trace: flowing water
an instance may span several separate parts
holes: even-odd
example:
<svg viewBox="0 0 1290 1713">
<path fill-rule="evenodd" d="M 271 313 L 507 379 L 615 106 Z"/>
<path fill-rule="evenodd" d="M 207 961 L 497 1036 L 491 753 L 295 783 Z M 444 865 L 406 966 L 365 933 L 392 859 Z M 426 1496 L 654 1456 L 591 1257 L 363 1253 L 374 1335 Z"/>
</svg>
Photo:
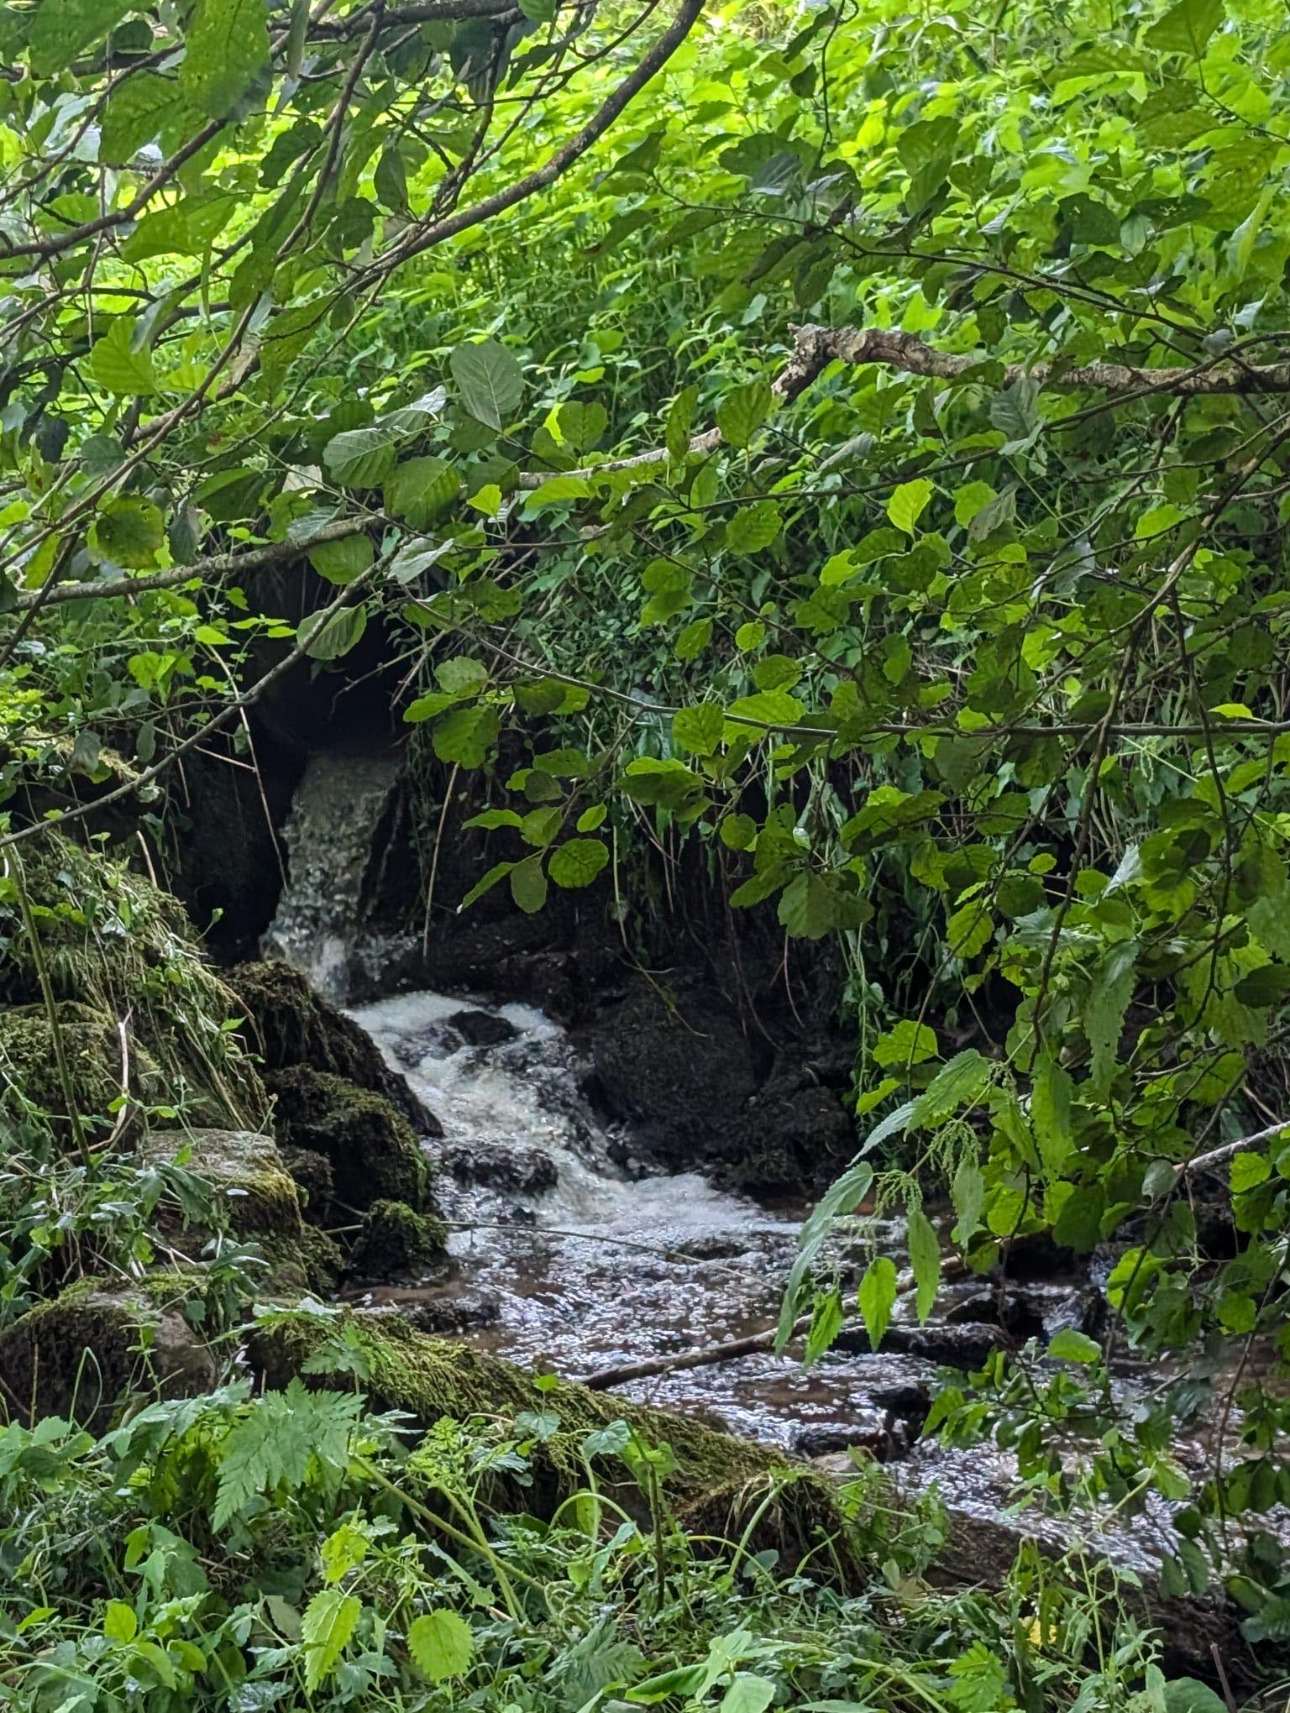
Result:
<svg viewBox="0 0 1290 1713">
<path fill-rule="evenodd" d="M 584 1099 L 573 1045 L 563 1030 L 536 1009 L 416 991 L 350 1010 L 437 1118 L 445 1135 L 426 1144 L 440 1164 L 438 1199 L 457 1231 L 451 1242 L 459 1273 L 448 1295 L 467 1340 L 534 1369 L 575 1378 L 763 1331 L 774 1324 L 805 1208 L 767 1208 L 715 1188 L 697 1173 L 646 1175 L 634 1163 L 631 1133 L 604 1125 Z M 908 1452 L 937 1372 L 932 1362 L 907 1355 L 829 1353 L 809 1370 L 794 1358 L 762 1350 L 735 1361 L 641 1378 L 614 1387 L 616 1394 L 676 1409 L 710 1411 L 736 1431 L 808 1454 L 836 1454 L 860 1444 L 886 1456 Z M 369 987 L 381 949 L 362 930 L 363 886 L 375 836 L 397 776 L 389 758 L 327 755 L 310 762 L 286 828 L 291 874 L 266 944 L 342 1003 L 360 955 Z M 995 1524 L 1004 1516 L 1014 1465 L 990 1447 L 959 1454 L 922 1443 L 903 1466 L 915 1488 L 937 1481 L 955 1513 Z M 1055 1285 L 1031 1288 L 1047 1335 L 1079 1313 L 1079 1289 Z M 900 1260 L 903 1235 L 894 1224 L 874 1232 L 871 1225 L 853 1254 L 842 1239 L 834 1258 L 853 1275 L 877 1241 Z M 1161 1547 L 1125 1530 L 1097 1537 L 1100 1549 L 1140 1569 Z M 444 1290 L 373 1293 L 375 1300 L 443 1310 Z M 969 1281 L 943 1291 L 937 1313 L 968 1311 L 980 1283 Z M 897 1325 L 912 1312 L 907 1295 L 896 1306 Z"/>
<path fill-rule="evenodd" d="M 288 850 L 288 875 L 273 922 L 264 939 L 264 950 L 302 970 L 321 993 L 335 1000 L 345 995 L 375 835 L 400 773 L 399 757 L 389 754 L 340 754 L 323 752 L 310 758 L 283 830 Z"/>
<path fill-rule="evenodd" d="M 538 1369 L 574 1377 L 759 1331 L 774 1323 L 803 1209 L 770 1210 L 716 1189 L 695 1173 L 633 1177 L 618 1161 L 630 1156 L 630 1136 L 605 1129 L 581 1097 L 573 1051 L 565 1033 L 541 1013 L 521 1004 L 492 1007 L 423 991 L 383 1000 L 350 1011 L 443 1124 L 445 1138 L 431 1145 L 467 1180 L 480 1169 L 511 1184 L 472 1184 L 443 1173 L 438 1194 L 449 1220 L 467 1227 L 452 1240 L 465 1292 L 496 1301 L 498 1319 L 466 1335 L 476 1344 Z M 740 1431 L 791 1446 L 829 1426 L 842 1438 L 880 1429 L 883 1390 L 932 1375 L 931 1365 L 900 1358 L 898 1375 L 887 1359 L 830 1357 L 808 1372 L 793 1358 L 762 1352 L 736 1362 L 631 1382 L 618 1392 L 661 1405 L 711 1408 Z"/>
</svg>

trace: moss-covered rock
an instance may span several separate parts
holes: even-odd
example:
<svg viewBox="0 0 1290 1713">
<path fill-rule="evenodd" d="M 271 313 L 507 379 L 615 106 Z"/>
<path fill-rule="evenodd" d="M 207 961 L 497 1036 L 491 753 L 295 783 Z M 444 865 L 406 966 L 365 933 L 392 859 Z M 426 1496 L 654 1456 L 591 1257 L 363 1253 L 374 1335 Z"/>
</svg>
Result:
<svg viewBox="0 0 1290 1713">
<path fill-rule="evenodd" d="M 407 1120 L 383 1096 L 362 1088 L 338 1075 L 296 1064 L 266 1078 L 276 1100 L 276 1129 L 284 1144 L 322 1154 L 331 1165 L 337 1201 L 352 1210 L 363 1211 L 382 1199 L 404 1202 L 417 1211 L 431 1211 L 429 1164 Z"/>
<path fill-rule="evenodd" d="M 354 1022 L 315 992 L 305 976 L 281 961 L 267 960 L 238 965 L 226 977 L 246 1013 L 242 1037 L 261 1058 L 267 1072 L 280 1072 L 299 1065 L 340 1077 L 389 1101 L 420 1135 L 440 1135 L 440 1125 L 411 1092 L 404 1078 L 391 1069 L 370 1037 Z"/>
<path fill-rule="evenodd" d="M 110 1047 L 99 1056 L 112 1078 L 113 1100 L 122 1090 L 122 1053 L 117 1021 L 126 1019 L 130 1094 L 182 1108 L 191 1123 L 251 1127 L 261 1124 L 268 1106 L 264 1088 L 245 1048 L 225 1027 L 237 1000 L 208 961 L 179 900 L 100 846 L 87 847 L 49 828 L 24 856 L 23 886 L 38 915 L 41 957 L 55 1001 L 88 1008 L 111 1033 Z M 22 930 L 12 934 L 0 972 L 0 998 L 23 1015 L 43 997 L 30 938 Z M 7 910 L 0 906 L 0 931 Z"/>
<path fill-rule="evenodd" d="M 357 1360 L 362 1370 L 361 1383 L 373 1409 L 406 1411 L 428 1427 L 441 1419 L 506 1421 L 525 1411 L 556 1415 L 560 1429 L 534 1449 L 532 1484 L 491 1494 L 492 1502 L 550 1516 L 567 1496 L 586 1485 L 586 1435 L 623 1423 L 647 1445 L 671 1447 L 672 1463 L 660 1476 L 664 1500 L 686 1527 L 709 1537 L 738 1539 L 751 1515 L 774 1490 L 753 1534 L 753 1551 L 774 1546 L 787 1566 L 812 1553 L 822 1574 L 840 1569 L 848 1581 L 857 1571 L 832 1484 L 806 1465 L 792 1462 L 773 1449 L 738 1439 L 703 1421 L 634 1404 L 563 1381 L 538 1392 L 531 1374 L 478 1350 L 417 1332 L 400 1315 L 349 1309 L 341 1319 L 305 1318 L 255 1333 L 249 1349 L 250 1362 L 270 1386 L 283 1386 L 309 1362 L 311 1385 L 351 1387 Z M 621 1459 L 610 1448 L 591 1457 L 599 1485 L 633 1514 L 644 1519 L 650 1504 Z M 326 1349 L 334 1342 L 341 1357 L 334 1377 L 326 1372 Z"/>
<path fill-rule="evenodd" d="M 366 1211 L 361 1230 L 350 1256 L 350 1268 L 358 1277 L 372 1281 L 421 1280 L 443 1277 L 451 1267 L 447 1249 L 448 1231 L 442 1220 L 432 1214 L 419 1213 L 405 1203 L 397 1200 L 379 1200 Z"/>
<path fill-rule="evenodd" d="M 325 1285 L 336 1257 L 334 1244 L 321 1253 L 312 1230 L 304 1224 L 296 1187 L 273 1140 L 262 1133 L 216 1130 L 154 1132 L 140 1146 L 141 1157 L 154 1162 L 183 1163 L 192 1173 L 210 1185 L 217 1202 L 214 1224 L 260 1246 L 269 1267 L 271 1280 L 281 1288 L 307 1289 Z"/>
<path fill-rule="evenodd" d="M 62 1140 L 71 1141 L 72 1124 L 56 1058 L 53 1026 L 43 1005 L 32 1004 L 0 1012 L 0 1104 L 14 1123 L 33 1110 L 50 1116 Z M 109 1110 L 121 1093 L 121 1048 L 113 1020 L 90 1006 L 70 1001 L 55 1006 L 55 1015 L 70 1078 L 72 1098 L 88 1137 L 93 1140 L 117 1122 Z"/>
<path fill-rule="evenodd" d="M 122 1403 L 139 1387 L 169 1397 L 202 1395 L 218 1381 L 218 1366 L 183 1314 L 184 1293 L 164 1274 L 142 1286 L 119 1289 L 102 1280 L 83 1279 L 56 1298 L 33 1309 L 0 1334 L 0 1385 L 8 1411 L 27 1423 L 51 1414 L 76 1420 L 97 1433 L 106 1429 Z"/>
</svg>

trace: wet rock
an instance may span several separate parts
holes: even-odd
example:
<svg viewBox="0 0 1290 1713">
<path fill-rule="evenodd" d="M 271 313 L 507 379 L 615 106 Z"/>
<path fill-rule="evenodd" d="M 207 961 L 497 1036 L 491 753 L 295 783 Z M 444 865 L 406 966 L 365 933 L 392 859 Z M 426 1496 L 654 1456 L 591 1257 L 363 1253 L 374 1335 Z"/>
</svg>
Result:
<svg viewBox="0 0 1290 1713">
<path fill-rule="evenodd" d="M 75 1420 L 96 1433 L 104 1432 L 135 1385 L 155 1386 L 163 1397 L 195 1396 L 210 1391 L 218 1381 L 218 1365 L 183 1313 L 187 1292 L 184 1276 L 159 1274 L 125 1292 L 101 1280 L 85 1279 L 68 1288 L 60 1296 L 29 1311 L 0 1335 L 0 1371 L 5 1411 L 28 1423 L 49 1414 Z M 141 1329 L 147 1332 L 147 1355 L 141 1350 Z"/>
<path fill-rule="evenodd" d="M 971 1294 L 958 1302 L 944 1315 L 945 1325 L 988 1324 L 1000 1327 L 1018 1341 L 1043 1335 L 1043 1318 L 1029 1295 L 991 1290 Z"/>
<path fill-rule="evenodd" d="M 550 1155 L 536 1146 L 514 1143 L 462 1140 L 444 1144 L 435 1156 L 441 1167 L 463 1184 L 474 1184 L 518 1195 L 541 1195 L 555 1188 L 558 1178 L 557 1168 Z"/>
<path fill-rule="evenodd" d="M 257 1242 L 268 1264 L 271 1280 L 280 1287 L 306 1289 L 317 1282 L 316 1264 L 325 1258 L 307 1242 L 296 1186 L 273 1139 L 259 1132 L 210 1130 L 155 1132 L 139 1145 L 140 1158 L 156 1164 L 179 1164 L 209 1185 L 214 1199 L 215 1229 L 228 1229 L 244 1240 Z M 192 1228 L 206 1237 L 210 1230 L 199 1216 Z M 184 1230 L 178 1215 L 172 1223 Z"/>
<path fill-rule="evenodd" d="M 884 1332 L 878 1354 L 910 1355 L 943 1366 L 970 1372 L 981 1368 L 995 1350 L 1011 1347 L 1011 1341 L 1000 1325 L 978 1322 L 951 1325 L 941 1322 L 921 1327 L 894 1323 Z M 844 1326 L 835 1343 L 834 1349 L 854 1355 L 871 1355 L 870 1341 L 864 1327 Z"/>
<path fill-rule="evenodd" d="M 362 1228 L 349 1258 L 352 1271 L 360 1278 L 375 1280 L 423 1279 L 433 1276 L 444 1276 L 450 1268 L 447 1246 L 448 1234 L 446 1226 L 436 1216 L 419 1213 L 402 1201 L 379 1200 L 367 1210 L 362 1223 Z"/>
<path fill-rule="evenodd" d="M 431 1211 L 428 1163 L 408 1123 L 387 1099 L 340 1076 L 298 1064 L 271 1074 L 266 1080 L 277 1101 L 275 1117 L 278 1134 L 288 1146 L 322 1154 L 331 1166 L 337 1201 L 350 1209 L 364 1211 L 381 1199 L 403 1201 L 417 1211 Z"/>
<path fill-rule="evenodd" d="M 871 1404 L 890 1418 L 920 1428 L 931 1409 L 932 1389 L 928 1383 L 909 1382 L 874 1389 L 868 1393 Z"/>
<path fill-rule="evenodd" d="M 308 1218 L 315 1219 L 325 1216 L 326 1210 L 335 1198 L 335 1180 L 331 1162 L 324 1154 L 308 1148 L 285 1146 L 280 1151 L 284 1167 L 295 1183 L 300 1194 L 303 1208 Z"/>
<path fill-rule="evenodd" d="M 74 1133 L 59 1072 L 49 1017 L 43 1005 L 24 1005 L 0 1012 L 0 1110 L 15 1124 L 33 1107 L 51 1115 L 55 1132 L 63 1143 L 70 1146 Z M 88 1137 L 95 1141 L 116 1127 L 116 1118 L 108 1110 L 121 1094 L 121 1045 L 114 1018 L 88 1005 L 67 1001 L 55 1007 L 57 1025 L 70 1075 L 71 1094 Z M 153 1062 L 144 1054 L 135 1068 L 135 1091 L 160 1101 L 164 1094 Z M 137 1130 L 137 1121 L 131 1119 L 128 1129 Z"/>
<path fill-rule="evenodd" d="M 664 998 L 650 983 L 638 982 L 575 1033 L 590 1068 L 589 1092 L 612 1118 L 632 1125 L 630 1148 L 635 1157 L 672 1171 L 701 1170 L 726 1187 L 765 1197 L 796 1193 L 832 1178 L 851 1156 L 854 1144 L 851 1124 L 836 1095 L 819 1086 L 762 1088 L 761 1065 L 736 1015 L 716 989 L 702 987 Z"/>
<path fill-rule="evenodd" d="M 358 1025 L 315 992 L 303 975 L 280 961 L 268 960 L 238 965 L 227 976 L 228 984 L 246 1011 L 242 1034 L 249 1047 L 261 1056 L 266 1072 L 279 1073 L 302 1064 L 317 1072 L 332 1074 L 389 1101 L 420 1135 L 437 1136 L 443 1134 L 437 1120 L 414 1095 L 403 1077 L 392 1070 L 372 1040 Z"/>
<path fill-rule="evenodd" d="M 474 1047 L 487 1047 L 505 1044 L 518 1038 L 520 1032 L 509 1020 L 500 1014 L 479 1009 L 464 1009 L 450 1015 L 445 1021 L 467 1045 Z"/>
<path fill-rule="evenodd" d="M 906 1424 L 891 1420 L 881 1411 L 862 1411 L 852 1420 L 844 1422 L 821 1422 L 801 1424 L 792 1434 L 791 1449 L 796 1456 L 816 1458 L 859 1450 L 884 1463 L 902 1455 L 908 1450 L 909 1436 Z"/>
</svg>

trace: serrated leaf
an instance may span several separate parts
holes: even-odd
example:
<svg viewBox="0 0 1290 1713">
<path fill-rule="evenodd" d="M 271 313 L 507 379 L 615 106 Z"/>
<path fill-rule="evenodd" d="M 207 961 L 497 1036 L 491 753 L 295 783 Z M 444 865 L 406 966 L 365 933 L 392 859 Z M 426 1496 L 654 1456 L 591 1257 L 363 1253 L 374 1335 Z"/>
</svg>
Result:
<svg viewBox="0 0 1290 1713">
<path fill-rule="evenodd" d="M 926 1321 L 935 1302 L 940 1280 L 941 1259 L 939 1242 L 933 1227 L 920 1207 L 911 1207 L 908 1211 L 907 1220 L 909 1257 L 916 1284 L 916 1311 L 920 1324 Z"/>
<path fill-rule="evenodd" d="M 772 402 L 772 392 L 769 382 L 760 379 L 737 387 L 717 405 L 716 420 L 723 439 L 729 446 L 739 449 L 746 448 L 769 415 Z"/>
<path fill-rule="evenodd" d="M 152 72 L 142 72 L 115 86 L 104 112 L 99 143 L 99 160 L 105 164 L 126 166 L 144 146 L 156 140 L 164 129 L 184 110 L 184 99 L 175 80 Z M 48 6 L 50 16 L 56 16 L 56 7 Z"/>
<path fill-rule="evenodd" d="M 407 1637 L 408 1648 L 419 1673 L 433 1684 L 463 1675 L 470 1666 L 474 1653 L 474 1638 L 469 1626 L 459 1615 L 448 1609 L 438 1609 L 415 1618 L 409 1627 Z"/>
<path fill-rule="evenodd" d="M 328 1587 L 315 1595 L 304 1612 L 302 1622 L 302 1643 L 304 1654 L 306 1688 L 312 1694 L 333 1674 L 356 1629 L 362 1608 L 358 1598 Z"/>
<path fill-rule="evenodd" d="M 385 509 L 405 521 L 415 530 L 425 529 L 449 507 L 460 491 L 461 479 L 448 463 L 433 455 L 402 460 L 384 480 L 383 496 Z"/>
<path fill-rule="evenodd" d="M 858 1304 L 873 1350 L 877 1351 L 888 1328 L 897 1293 L 897 1269 L 889 1256 L 877 1256 L 870 1262 L 859 1286 Z"/>
<path fill-rule="evenodd" d="M 939 1045 L 935 1032 L 926 1025 L 903 1019 L 878 1039 L 873 1050 L 874 1060 L 882 1067 L 901 1067 L 922 1062 L 936 1055 Z"/>
<path fill-rule="evenodd" d="M 31 21 L 29 40 L 32 72 L 40 78 L 68 67 L 86 49 L 103 40 L 127 14 L 135 9 L 135 0 L 45 0 L 45 4 L 38 6 Z"/>
<path fill-rule="evenodd" d="M 544 853 L 538 852 L 511 867 L 509 875 L 510 892 L 515 903 L 526 914 L 535 914 L 545 906 L 548 890 L 547 881 L 543 866 Z"/>
<path fill-rule="evenodd" d="M 696 755 L 707 756 L 715 752 L 721 741 L 725 720 L 724 711 L 718 703 L 708 702 L 696 706 L 679 709 L 673 717 L 673 737 L 679 747 Z"/>
<path fill-rule="evenodd" d="M 132 1607 L 118 1600 L 110 1600 L 105 1607 L 102 1625 L 103 1634 L 110 1640 L 120 1643 L 130 1643 L 138 1632 L 138 1620 Z"/>
<path fill-rule="evenodd" d="M 1100 1099 L 1108 1094 L 1114 1075 L 1125 1015 L 1136 986 L 1137 942 L 1127 941 L 1112 946 L 1104 956 L 1091 988 L 1084 1012 L 1084 1023 L 1091 1050 L 1090 1075 L 1088 1081 L 1089 1094 Z"/>
<path fill-rule="evenodd" d="M 455 709 L 438 720 L 432 731 L 432 747 L 439 760 L 471 769 L 482 766 L 490 753 L 499 731 L 500 721 L 496 710 L 487 705 L 478 704 Z"/>
<path fill-rule="evenodd" d="M 562 888 L 571 889 L 581 888 L 591 884 L 605 867 L 609 859 L 608 849 L 602 841 L 589 838 L 575 838 L 567 841 L 552 853 L 548 866 L 549 878 Z"/>
<path fill-rule="evenodd" d="M 823 937 L 838 925 L 837 899 L 834 890 L 823 877 L 812 872 L 797 875 L 785 888 L 779 902 L 777 917 L 790 936 L 815 940 Z"/>
<path fill-rule="evenodd" d="M 665 443 L 668 456 L 674 463 L 683 460 L 687 452 L 698 394 L 698 388 L 688 385 L 674 398 L 668 410 L 665 427 Z"/>
<path fill-rule="evenodd" d="M 519 407 L 523 394 L 523 373 L 515 356 L 496 340 L 489 339 L 478 343 L 465 343 L 457 347 L 450 356 L 449 367 L 465 408 L 474 418 L 499 431 Z"/>
<path fill-rule="evenodd" d="M 1044 1053 L 1032 1071 L 1031 1120 L 1036 1143 L 1045 1174 L 1050 1181 L 1060 1175 L 1073 1148 L 1071 1112 L 1073 1087 L 1069 1073 L 1055 1063 L 1050 1055 Z"/>
<path fill-rule="evenodd" d="M 976 1161 L 965 1155 L 958 1164 L 951 1185 L 951 1196 L 957 1219 L 955 1235 L 960 1245 L 966 1245 L 979 1227 L 985 1192 L 984 1177 Z"/>
<path fill-rule="evenodd" d="M 775 540 L 780 531 L 780 516 L 778 508 L 772 500 L 761 500 L 739 507 L 726 525 L 726 544 L 734 553 L 749 554 L 763 550 Z"/>
<path fill-rule="evenodd" d="M 898 486 L 890 496 L 886 509 L 892 524 L 907 534 L 913 534 L 918 521 L 931 498 L 934 488 L 933 482 L 925 478 L 918 478 Z"/>
</svg>

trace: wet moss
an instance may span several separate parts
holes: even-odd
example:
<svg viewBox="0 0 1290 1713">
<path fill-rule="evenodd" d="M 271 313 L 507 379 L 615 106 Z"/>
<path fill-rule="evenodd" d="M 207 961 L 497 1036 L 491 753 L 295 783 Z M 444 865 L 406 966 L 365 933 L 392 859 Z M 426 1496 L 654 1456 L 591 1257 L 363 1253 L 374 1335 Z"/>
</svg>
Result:
<svg viewBox="0 0 1290 1713">
<path fill-rule="evenodd" d="M 50 1017 L 42 1005 L 27 1005 L 0 1012 L 0 1105 L 15 1123 L 32 1110 L 48 1115 L 58 1136 L 67 1144 L 73 1139 L 68 1103 L 58 1070 Z M 121 1094 L 121 1045 L 116 1025 L 110 1017 L 85 1004 L 68 1001 L 55 1006 L 56 1021 L 70 1075 L 72 1099 L 91 1140 L 115 1127 L 117 1118 L 110 1110 Z M 155 1068 L 148 1059 L 134 1063 L 132 1085 L 134 1092 L 160 1097 Z"/>
<path fill-rule="evenodd" d="M 0 1334 L 0 1375 L 7 1409 L 27 1423 L 52 1414 L 74 1419 L 98 1433 L 106 1429 L 123 1403 L 140 1387 L 167 1397 L 197 1395 L 211 1389 L 217 1381 L 217 1365 L 182 1313 L 183 1290 L 175 1285 L 173 1275 L 159 1275 L 167 1284 L 154 1283 L 122 1289 L 95 1277 L 80 1280 L 51 1301 L 37 1306 Z"/>
<path fill-rule="evenodd" d="M 360 1382 L 373 1409 L 406 1411 L 428 1428 L 443 1417 L 463 1421 L 481 1417 L 503 1425 L 523 1412 L 544 1412 L 558 1417 L 559 1429 L 533 1450 L 533 1485 L 500 1486 L 490 1499 L 500 1508 L 520 1508 L 548 1516 L 587 1482 L 586 1436 L 622 1422 L 650 1447 L 670 1446 L 673 1464 L 661 1481 L 663 1502 L 690 1531 L 722 1539 L 736 1538 L 768 1497 L 754 1533 L 753 1550 L 772 1547 L 793 1565 L 810 1556 L 820 1571 L 852 1580 L 860 1565 L 830 1483 L 804 1465 L 793 1463 L 773 1449 L 741 1440 L 700 1419 L 637 1405 L 558 1380 L 539 1392 L 531 1374 L 476 1349 L 419 1333 L 397 1314 L 349 1310 L 339 1322 L 300 1321 L 255 1335 L 250 1360 L 270 1385 L 282 1386 L 307 1363 L 326 1368 L 326 1348 L 343 1339 L 347 1357 L 334 1377 L 311 1372 L 311 1384 L 352 1386 L 356 1353 L 361 1367 Z M 651 1503 L 621 1459 L 608 1452 L 590 1458 L 599 1484 L 637 1517 L 647 1517 Z M 429 1444 L 422 1462 L 435 1454 Z"/>
<path fill-rule="evenodd" d="M 422 1134 L 440 1134 L 439 1126 L 416 1099 L 403 1078 L 389 1068 L 376 1045 L 359 1026 L 316 993 L 303 975 L 280 961 L 268 960 L 238 965 L 226 977 L 239 1001 L 245 1018 L 241 1034 L 246 1045 L 259 1055 L 267 1072 L 281 1072 L 300 1065 L 345 1079 L 361 1088 L 383 1096 Z"/>
<path fill-rule="evenodd" d="M 384 1097 L 332 1073 L 318 1071 L 306 1065 L 296 1065 L 271 1075 L 267 1081 L 277 1099 L 275 1128 L 282 1143 L 323 1155 L 331 1165 L 337 1202 L 361 1212 L 381 1200 L 402 1201 L 418 1212 L 432 1211 L 429 1164 L 409 1124 Z"/>
<path fill-rule="evenodd" d="M 270 1282 L 283 1289 L 326 1288 L 340 1259 L 333 1242 L 303 1221 L 297 1189 L 272 1138 L 257 1132 L 202 1130 L 155 1132 L 140 1147 L 143 1158 L 154 1161 L 183 1162 L 192 1173 L 209 1185 L 213 1196 L 212 1225 L 258 1245 L 268 1264 Z"/>
<path fill-rule="evenodd" d="M 448 1229 L 436 1215 L 419 1213 L 405 1203 L 395 1200 L 379 1200 L 368 1209 L 350 1259 L 351 1269 L 361 1278 L 377 1281 L 406 1280 L 418 1281 L 445 1276 L 451 1267 L 447 1251 Z"/>
</svg>

